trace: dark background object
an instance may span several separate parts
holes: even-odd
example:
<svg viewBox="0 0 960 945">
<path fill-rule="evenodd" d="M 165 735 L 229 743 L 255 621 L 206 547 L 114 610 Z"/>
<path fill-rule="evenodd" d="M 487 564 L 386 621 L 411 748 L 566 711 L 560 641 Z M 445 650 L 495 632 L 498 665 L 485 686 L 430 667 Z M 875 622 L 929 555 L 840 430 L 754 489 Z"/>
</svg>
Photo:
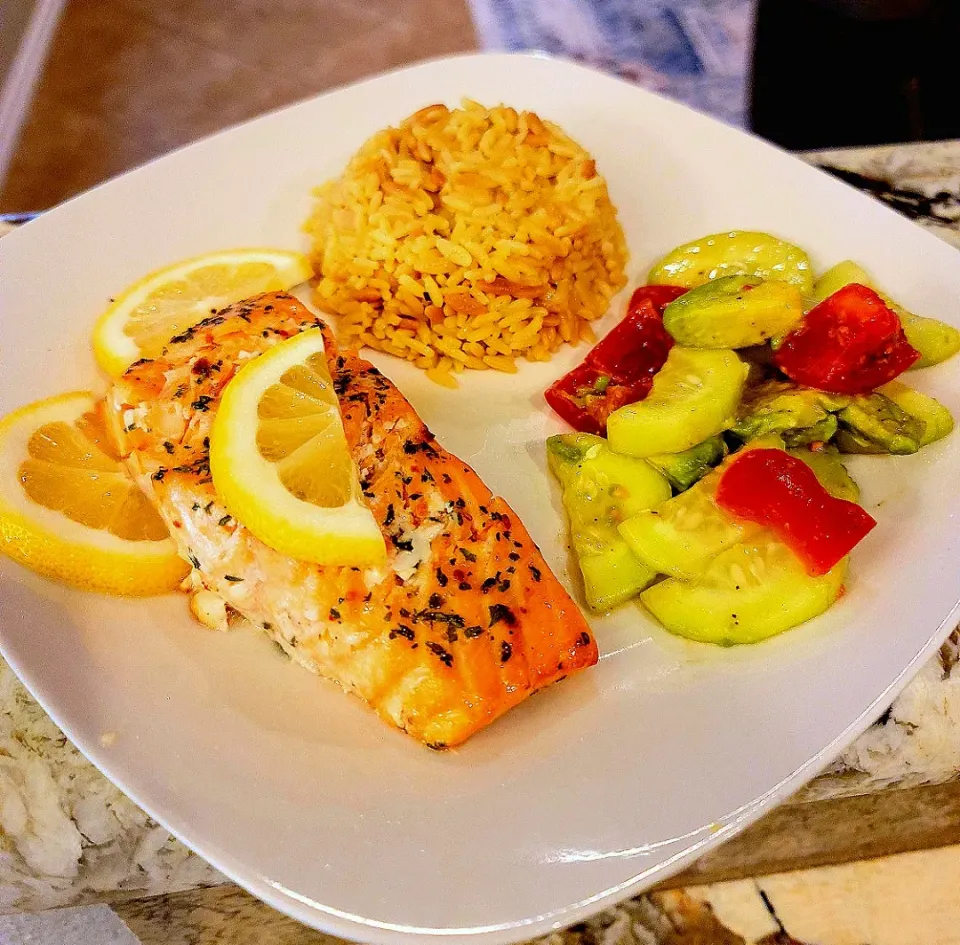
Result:
<svg viewBox="0 0 960 945">
<path fill-rule="evenodd" d="M 753 131 L 787 148 L 798 150 L 960 137 L 960 71 L 956 49 L 960 41 L 960 0 L 760 0 L 758 5 L 752 75 L 750 122 Z"/>
</svg>

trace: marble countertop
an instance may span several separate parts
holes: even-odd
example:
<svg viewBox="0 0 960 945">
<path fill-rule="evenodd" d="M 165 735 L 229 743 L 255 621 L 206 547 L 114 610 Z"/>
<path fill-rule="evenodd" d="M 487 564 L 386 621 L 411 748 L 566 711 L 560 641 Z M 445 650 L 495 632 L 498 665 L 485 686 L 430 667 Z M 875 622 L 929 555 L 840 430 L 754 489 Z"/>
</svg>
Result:
<svg viewBox="0 0 960 945">
<path fill-rule="evenodd" d="M 176 892 L 227 882 L 214 868 L 182 846 L 93 769 L 44 714 L 5 664 L 0 663 L 0 913 L 12 913 L 105 900 Z M 824 800 L 896 786 L 941 783 L 960 776 L 960 669 L 956 669 L 960 640 L 955 634 L 891 707 L 828 771 L 802 792 L 793 802 Z M 960 141 L 814 153 L 803 156 L 889 204 L 960 248 Z M 621 911 L 612 911 L 601 922 L 625 921 Z"/>
</svg>

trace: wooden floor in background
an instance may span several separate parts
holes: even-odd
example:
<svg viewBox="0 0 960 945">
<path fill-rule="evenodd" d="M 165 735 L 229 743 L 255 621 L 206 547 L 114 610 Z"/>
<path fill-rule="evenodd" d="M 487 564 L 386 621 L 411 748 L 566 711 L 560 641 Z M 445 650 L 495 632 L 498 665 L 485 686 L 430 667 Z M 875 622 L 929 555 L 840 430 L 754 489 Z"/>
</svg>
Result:
<svg viewBox="0 0 960 945">
<path fill-rule="evenodd" d="M 0 192 L 0 212 L 44 210 L 112 176 L 205 135 L 274 108 L 383 70 L 426 58 L 473 49 L 477 44 L 466 0 L 70 0 L 64 15 L 5 185 Z"/>
</svg>

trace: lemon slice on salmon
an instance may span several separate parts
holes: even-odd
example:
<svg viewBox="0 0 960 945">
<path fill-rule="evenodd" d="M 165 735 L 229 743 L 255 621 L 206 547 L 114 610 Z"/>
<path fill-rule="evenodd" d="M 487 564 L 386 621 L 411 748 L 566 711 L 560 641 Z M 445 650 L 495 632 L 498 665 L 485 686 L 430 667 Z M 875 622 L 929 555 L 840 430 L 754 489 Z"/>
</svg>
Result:
<svg viewBox="0 0 960 945">
<path fill-rule="evenodd" d="M 45 576 L 84 589 L 114 594 L 144 596 L 175 590 L 190 568 L 178 555 L 165 523 L 125 470 L 107 435 L 102 407 L 89 392 L 63 394 L 21 408 L 0 421 L 0 550 L 16 561 Z"/>
<path fill-rule="evenodd" d="M 313 273 L 306 256 L 296 252 L 263 248 L 243 248 L 210 253 L 174 264 L 149 274 L 126 289 L 100 317 L 94 329 L 93 346 L 97 362 L 111 376 L 120 376 L 136 359 L 156 357 L 170 339 L 217 311 L 240 300 L 271 291 L 285 291 L 307 280 Z"/>
<path fill-rule="evenodd" d="M 228 512 L 269 547 L 298 559 L 331 566 L 364 566 L 380 564 L 385 560 L 385 544 L 378 525 L 363 498 L 357 467 L 348 449 L 338 402 L 328 368 L 321 331 L 312 329 L 279 343 L 243 367 L 224 389 L 210 435 L 210 464 L 214 485 Z"/>
</svg>

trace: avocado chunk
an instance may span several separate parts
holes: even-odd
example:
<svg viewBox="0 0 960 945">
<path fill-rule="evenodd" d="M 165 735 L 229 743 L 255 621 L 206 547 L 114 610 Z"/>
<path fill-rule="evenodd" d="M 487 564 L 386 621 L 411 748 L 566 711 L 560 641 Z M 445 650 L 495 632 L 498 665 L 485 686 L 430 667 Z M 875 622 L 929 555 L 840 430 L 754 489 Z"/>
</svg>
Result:
<svg viewBox="0 0 960 945">
<path fill-rule="evenodd" d="M 647 457 L 647 462 L 664 475 L 678 492 L 683 492 L 704 476 L 727 455 L 728 449 L 721 435 L 709 438 L 682 452 L 671 454 L 660 454 Z"/>
<path fill-rule="evenodd" d="M 920 443 L 921 448 L 942 438 L 952 432 L 954 425 L 953 417 L 948 409 L 933 397 L 912 389 L 898 381 L 894 380 L 879 388 L 878 392 L 888 397 L 906 412 L 924 423 L 924 433 Z"/>
<path fill-rule="evenodd" d="M 812 469 L 823 486 L 833 497 L 853 502 L 859 502 L 860 489 L 847 470 L 837 449 L 832 446 L 815 450 L 801 448 L 787 450 L 791 455 L 799 459 Z"/>
<path fill-rule="evenodd" d="M 738 413 L 738 421 L 729 431 L 744 441 L 775 434 L 782 437 L 787 446 L 793 447 L 814 442 L 827 442 L 837 430 L 837 423 L 833 414 L 849 404 L 850 397 L 800 387 L 784 381 L 766 381 L 746 391 Z"/>
<path fill-rule="evenodd" d="M 919 450 L 925 431 L 925 422 L 910 415 L 889 398 L 882 394 L 874 392 L 868 395 L 859 395 L 853 398 L 849 404 L 841 410 L 838 416 L 841 425 L 836 441 L 841 451 L 853 453 L 885 453 L 897 455 L 909 455 Z"/>
</svg>

